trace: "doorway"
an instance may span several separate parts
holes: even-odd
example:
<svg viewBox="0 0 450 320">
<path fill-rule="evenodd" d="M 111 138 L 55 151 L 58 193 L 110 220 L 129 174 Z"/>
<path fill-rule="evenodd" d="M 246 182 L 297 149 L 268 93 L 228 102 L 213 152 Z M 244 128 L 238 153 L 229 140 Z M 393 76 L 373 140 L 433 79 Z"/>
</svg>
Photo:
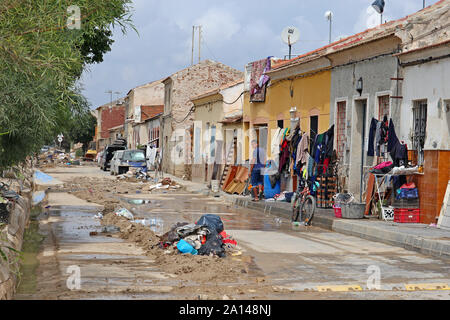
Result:
<svg viewBox="0 0 450 320">
<path fill-rule="evenodd" d="M 366 141 L 368 136 L 367 131 L 367 100 L 354 100 L 354 106 L 352 124 L 352 142 L 350 174 L 350 192 L 362 202 L 364 189 L 364 169 L 367 158 L 366 153 Z"/>
<path fill-rule="evenodd" d="M 314 153 L 312 149 L 317 135 L 318 135 L 318 131 L 319 117 L 317 116 L 311 116 L 310 119 L 310 154 Z"/>
</svg>

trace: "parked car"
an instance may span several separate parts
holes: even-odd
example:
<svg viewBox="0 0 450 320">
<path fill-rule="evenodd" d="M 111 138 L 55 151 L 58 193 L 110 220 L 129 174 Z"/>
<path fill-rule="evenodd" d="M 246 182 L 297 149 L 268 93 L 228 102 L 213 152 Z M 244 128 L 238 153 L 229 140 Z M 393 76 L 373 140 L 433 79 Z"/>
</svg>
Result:
<svg viewBox="0 0 450 320">
<path fill-rule="evenodd" d="M 113 157 L 115 152 L 118 151 L 126 150 L 126 147 L 124 146 L 112 145 L 106 148 L 100 160 L 100 167 L 103 171 L 107 171 L 110 167 L 111 166 L 110 163 Z"/>
<path fill-rule="evenodd" d="M 132 168 L 145 169 L 147 165 L 144 151 L 140 150 L 126 150 L 124 151 L 119 151 L 115 152 L 113 159 L 111 161 L 111 175 L 117 175 L 124 174 Z"/>
</svg>

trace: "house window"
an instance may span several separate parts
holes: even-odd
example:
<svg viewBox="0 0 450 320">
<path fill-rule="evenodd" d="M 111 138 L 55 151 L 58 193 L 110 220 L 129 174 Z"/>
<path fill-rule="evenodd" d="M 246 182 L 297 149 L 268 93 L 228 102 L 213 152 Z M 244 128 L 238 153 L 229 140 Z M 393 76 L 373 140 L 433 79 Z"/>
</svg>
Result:
<svg viewBox="0 0 450 320">
<path fill-rule="evenodd" d="M 343 102 L 339 102 L 337 105 L 337 124 L 336 128 L 337 136 L 337 154 L 338 158 L 342 163 L 344 159 L 345 150 L 346 136 L 346 103 L 345 101 Z"/>
<path fill-rule="evenodd" d="M 277 121 L 278 127 L 279 128 L 283 129 L 284 127 L 284 120 L 279 120 Z"/>
<path fill-rule="evenodd" d="M 427 100 L 422 100 L 420 101 L 415 101 L 413 107 L 414 130 L 414 134 L 413 141 L 414 147 L 418 152 L 418 164 L 423 166 L 423 150 L 425 146 L 426 135 L 427 121 Z"/>
<path fill-rule="evenodd" d="M 379 115 L 378 120 L 381 121 L 383 120 L 386 115 L 388 119 L 389 118 L 390 112 L 390 96 L 388 95 L 385 96 L 381 96 L 378 98 L 379 104 Z"/>
</svg>

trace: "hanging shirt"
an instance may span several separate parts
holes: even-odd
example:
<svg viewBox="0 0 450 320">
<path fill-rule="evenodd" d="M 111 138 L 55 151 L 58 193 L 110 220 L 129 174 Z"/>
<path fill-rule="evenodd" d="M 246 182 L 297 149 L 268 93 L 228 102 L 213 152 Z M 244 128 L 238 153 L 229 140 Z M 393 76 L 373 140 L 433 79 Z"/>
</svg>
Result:
<svg viewBox="0 0 450 320">
<path fill-rule="evenodd" d="M 155 164 L 156 154 L 156 148 L 148 146 L 147 147 L 147 164 L 149 167 L 154 165 Z"/>
<path fill-rule="evenodd" d="M 304 164 L 307 162 L 309 155 L 308 156 L 309 142 L 309 135 L 306 133 L 304 133 L 300 142 L 297 148 L 297 154 L 296 159 L 297 163 Z"/>
</svg>

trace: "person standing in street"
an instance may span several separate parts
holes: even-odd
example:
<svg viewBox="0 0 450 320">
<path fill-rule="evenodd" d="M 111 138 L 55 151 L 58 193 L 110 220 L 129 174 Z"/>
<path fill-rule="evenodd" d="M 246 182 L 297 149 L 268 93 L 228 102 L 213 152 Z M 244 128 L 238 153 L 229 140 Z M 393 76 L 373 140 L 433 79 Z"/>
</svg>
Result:
<svg viewBox="0 0 450 320">
<path fill-rule="evenodd" d="M 266 158 L 266 154 L 263 148 L 260 148 L 257 141 L 253 139 L 252 146 L 254 150 L 252 159 L 250 163 L 251 165 L 251 182 L 253 189 L 254 201 L 259 201 L 263 193 L 263 189 L 264 181 L 263 171 L 265 167 Z"/>
</svg>

